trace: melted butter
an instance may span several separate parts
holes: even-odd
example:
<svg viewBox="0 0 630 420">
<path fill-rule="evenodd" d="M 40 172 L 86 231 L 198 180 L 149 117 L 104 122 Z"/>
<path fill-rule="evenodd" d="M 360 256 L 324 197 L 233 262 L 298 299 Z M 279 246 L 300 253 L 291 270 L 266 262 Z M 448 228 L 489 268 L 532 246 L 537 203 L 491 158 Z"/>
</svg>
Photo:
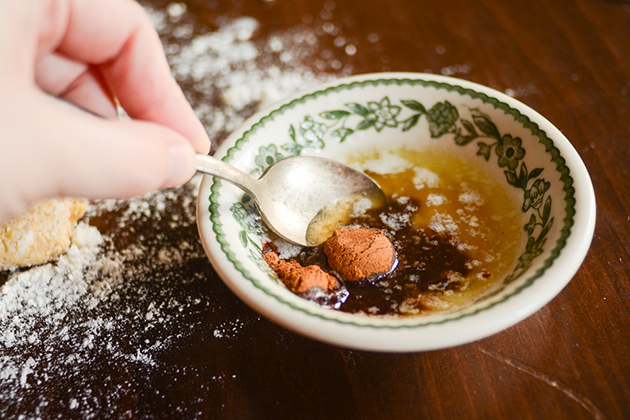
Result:
<svg viewBox="0 0 630 420">
<path fill-rule="evenodd" d="M 370 209 L 379 208 L 385 205 L 384 198 L 381 194 L 377 195 L 369 192 L 361 192 L 347 197 L 334 203 L 318 212 L 318 213 L 309 224 L 306 234 L 306 241 L 309 246 L 316 246 L 321 244 L 331 237 L 336 230 L 349 223 L 353 215 Z"/>
<path fill-rule="evenodd" d="M 412 227 L 421 232 L 435 234 L 442 240 L 451 245 L 466 258 L 465 269 L 451 274 L 451 281 L 436 279 L 427 287 L 427 293 L 419 300 L 427 300 L 427 309 L 456 308 L 476 300 L 496 285 L 512 266 L 523 239 L 518 206 L 502 184 L 485 171 L 483 161 L 479 158 L 473 162 L 466 161 L 452 154 L 443 151 L 430 149 L 422 151 L 399 150 L 395 154 L 411 163 L 410 167 L 397 173 L 370 173 L 389 196 L 396 200 L 410 199 L 419 203 L 418 209 L 410 216 Z M 376 154 L 355 158 L 359 164 L 384 158 Z M 403 249 L 413 245 L 403 240 L 396 246 Z M 391 234 L 397 229 L 390 229 Z"/>
<path fill-rule="evenodd" d="M 518 206 L 502 185 L 484 170 L 483 162 L 469 162 L 446 152 L 435 150 L 412 151 L 400 150 L 354 156 L 349 163 L 361 167 L 378 183 L 389 198 L 389 204 L 376 208 L 364 204 L 362 209 L 356 200 L 338 210 L 341 214 L 328 219 L 340 219 L 327 229 L 335 229 L 343 226 L 366 227 L 383 231 L 392 242 L 398 256 L 398 266 L 391 274 L 377 280 L 356 282 L 342 281 L 342 288 L 332 293 L 310 293 L 307 297 L 323 305 L 347 312 L 379 315 L 414 316 L 456 310 L 473 303 L 500 285 L 503 277 L 512 266 L 523 240 Z M 296 259 L 303 265 L 318 264 L 325 270 L 330 271 L 320 247 L 304 250 Z"/>
</svg>

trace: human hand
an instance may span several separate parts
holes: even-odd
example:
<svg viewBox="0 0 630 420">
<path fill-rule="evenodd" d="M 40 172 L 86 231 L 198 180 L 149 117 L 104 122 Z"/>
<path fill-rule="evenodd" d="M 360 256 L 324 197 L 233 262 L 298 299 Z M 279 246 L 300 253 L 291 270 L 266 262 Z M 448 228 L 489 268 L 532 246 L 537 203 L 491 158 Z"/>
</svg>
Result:
<svg viewBox="0 0 630 420">
<path fill-rule="evenodd" d="M 122 198 L 140 195 L 152 190 L 175 186 L 186 182 L 194 173 L 194 152 L 208 153 L 210 144 L 207 134 L 171 75 L 159 38 L 143 9 L 132 0 L 20 0 L 0 2 L 0 224 L 26 210 L 32 203 L 46 197 L 71 196 L 90 198 Z M 114 97 L 133 120 L 127 121 L 118 119 Z M 73 108 L 53 97 L 72 103 L 100 117 Z"/>
</svg>

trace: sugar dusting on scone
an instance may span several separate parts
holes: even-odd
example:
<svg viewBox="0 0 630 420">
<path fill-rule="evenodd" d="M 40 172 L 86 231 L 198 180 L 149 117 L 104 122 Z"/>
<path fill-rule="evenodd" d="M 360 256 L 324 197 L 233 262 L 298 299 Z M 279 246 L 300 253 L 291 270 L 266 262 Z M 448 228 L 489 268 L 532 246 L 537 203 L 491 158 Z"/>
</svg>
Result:
<svg viewBox="0 0 630 420">
<path fill-rule="evenodd" d="M 78 220 L 86 213 L 87 201 L 80 199 L 50 199 L 39 203 L 23 215 L 5 224 L 0 226 L 0 270 L 27 266 L 44 263 L 55 259 L 69 248 L 73 229 Z"/>
</svg>

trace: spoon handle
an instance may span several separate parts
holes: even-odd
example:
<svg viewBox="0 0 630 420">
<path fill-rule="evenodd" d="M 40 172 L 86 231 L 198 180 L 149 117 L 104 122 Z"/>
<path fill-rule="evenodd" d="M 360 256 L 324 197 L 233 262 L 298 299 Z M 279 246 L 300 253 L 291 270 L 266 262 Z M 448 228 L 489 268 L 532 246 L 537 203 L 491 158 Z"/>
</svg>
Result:
<svg viewBox="0 0 630 420">
<path fill-rule="evenodd" d="M 247 193 L 251 195 L 255 195 L 255 185 L 256 181 L 250 176 L 236 168 L 222 161 L 208 155 L 196 154 L 196 167 L 197 171 L 224 179 L 242 189 Z"/>
</svg>

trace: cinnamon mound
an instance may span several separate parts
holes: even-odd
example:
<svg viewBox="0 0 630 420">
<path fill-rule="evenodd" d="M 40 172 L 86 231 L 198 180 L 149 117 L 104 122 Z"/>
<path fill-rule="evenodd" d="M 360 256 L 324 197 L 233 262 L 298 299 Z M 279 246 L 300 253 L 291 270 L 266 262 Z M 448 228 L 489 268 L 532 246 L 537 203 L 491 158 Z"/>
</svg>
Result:
<svg viewBox="0 0 630 420">
<path fill-rule="evenodd" d="M 336 278 L 323 271 L 319 266 L 313 265 L 305 267 L 294 261 L 289 261 L 281 259 L 276 251 L 271 250 L 263 254 L 263 258 L 274 271 L 280 279 L 292 292 L 300 294 L 305 292 L 314 287 L 318 287 L 326 291 L 334 289 L 338 283 Z"/>
<path fill-rule="evenodd" d="M 332 237 L 327 240 L 324 245 L 324 252 L 327 258 L 329 266 L 340 274 L 345 281 L 357 281 L 363 279 L 370 279 L 387 274 L 391 271 L 396 261 L 395 251 L 390 241 L 382 232 L 365 228 L 357 229 L 348 228 L 335 231 Z"/>
</svg>

